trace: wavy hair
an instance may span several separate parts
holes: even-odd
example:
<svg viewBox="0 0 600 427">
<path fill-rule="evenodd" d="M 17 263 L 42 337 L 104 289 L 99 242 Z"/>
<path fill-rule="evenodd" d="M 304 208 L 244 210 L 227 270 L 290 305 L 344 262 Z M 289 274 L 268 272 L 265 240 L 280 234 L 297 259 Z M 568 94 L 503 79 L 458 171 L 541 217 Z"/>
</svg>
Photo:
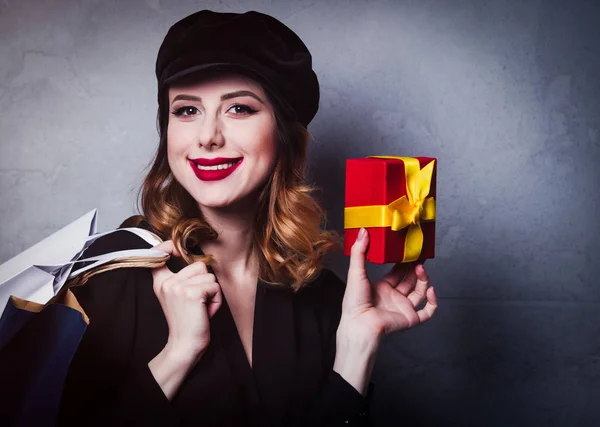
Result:
<svg viewBox="0 0 600 427">
<path fill-rule="evenodd" d="M 307 147 L 310 136 L 306 128 L 294 119 L 284 100 L 279 99 L 264 83 L 263 87 L 274 108 L 277 140 L 277 161 L 273 172 L 259 194 L 254 224 L 253 245 L 259 260 L 259 280 L 276 285 L 290 285 L 296 291 L 317 276 L 322 267 L 324 254 L 333 247 L 339 247 L 339 239 L 337 233 L 323 229 L 326 221 L 325 213 L 313 196 L 315 188 L 307 183 L 306 174 Z M 171 239 L 187 264 L 200 260 L 210 265 L 214 260 L 209 254 L 203 255 L 198 250 L 200 243 L 217 239 L 217 233 L 204 218 L 196 202 L 174 177 L 167 162 L 168 93 L 166 89 L 159 93 L 158 127 L 159 145 L 148 173 L 143 182 L 138 199 L 142 214 L 155 232 L 165 239 Z M 132 225 L 142 217 L 133 217 L 125 223 Z"/>
</svg>

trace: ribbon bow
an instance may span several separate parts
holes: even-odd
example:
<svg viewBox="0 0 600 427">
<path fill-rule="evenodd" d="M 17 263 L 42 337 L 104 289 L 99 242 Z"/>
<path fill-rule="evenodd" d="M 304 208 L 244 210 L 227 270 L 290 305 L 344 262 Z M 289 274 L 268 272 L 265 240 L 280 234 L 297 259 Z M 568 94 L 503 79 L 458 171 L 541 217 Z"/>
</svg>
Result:
<svg viewBox="0 0 600 427">
<path fill-rule="evenodd" d="M 418 159 L 406 157 L 386 156 L 371 156 L 372 158 L 395 159 L 404 161 L 406 184 L 406 194 L 387 205 L 351 207 L 345 208 L 345 219 L 344 228 L 377 227 L 390 227 L 394 232 L 408 227 L 405 243 L 405 248 L 403 262 L 411 262 L 417 260 L 420 256 L 423 244 L 423 234 L 420 223 L 422 221 L 430 221 L 435 220 L 435 199 L 429 196 L 435 160 L 431 162 L 421 169 Z"/>
</svg>

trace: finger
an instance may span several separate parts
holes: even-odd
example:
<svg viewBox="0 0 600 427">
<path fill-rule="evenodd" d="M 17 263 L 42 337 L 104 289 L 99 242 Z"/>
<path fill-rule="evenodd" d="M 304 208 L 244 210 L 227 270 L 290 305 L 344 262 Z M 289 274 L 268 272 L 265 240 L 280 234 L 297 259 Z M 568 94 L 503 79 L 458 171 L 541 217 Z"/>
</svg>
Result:
<svg viewBox="0 0 600 427">
<path fill-rule="evenodd" d="M 210 273 L 205 274 L 197 275 L 185 279 L 181 281 L 177 281 L 181 286 L 186 287 L 190 287 L 194 288 L 200 286 L 208 284 L 218 284 L 215 276 Z"/>
<path fill-rule="evenodd" d="M 153 249 L 159 250 L 165 252 L 169 254 L 177 257 L 181 257 L 181 254 L 177 250 L 172 240 L 168 240 L 161 243 L 153 247 Z"/>
<path fill-rule="evenodd" d="M 174 275 L 165 264 L 164 266 L 152 269 L 153 283 L 153 288 L 156 295 L 157 295 L 161 292 L 162 288 L 164 282 Z"/>
<path fill-rule="evenodd" d="M 216 284 L 216 287 L 213 293 L 207 306 L 208 310 L 208 314 L 210 318 L 216 314 L 216 313 L 221 306 L 222 304 L 222 294 L 221 290 L 220 285 Z"/>
<path fill-rule="evenodd" d="M 349 272 L 349 277 L 361 279 L 366 276 L 365 260 L 369 237 L 367 229 L 361 228 L 357 239 L 354 243 L 351 249 Z"/>
<path fill-rule="evenodd" d="M 382 292 L 389 292 L 390 289 L 395 289 L 403 279 L 406 274 L 407 270 L 408 264 L 396 263 L 389 272 L 384 275 L 374 286 L 378 289 L 377 294 L 380 294 Z M 379 289 L 384 288 L 386 289 Z"/>
<path fill-rule="evenodd" d="M 220 286 L 215 282 L 211 282 L 209 283 L 202 283 L 191 286 L 189 284 L 186 286 L 182 286 L 178 291 L 181 295 L 188 299 L 200 301 L 205 304 L 208 304 L 213 298 L 217 298 L 221 299 L 216 295 L 220 294 Z"/>
<path fill-rule="evenodd" d="M 419 318 L 420 323 L 423 323 L 429 320 L 434 314 L 438 306 L 438 301 L 433 287 L 430 287 L 427 291 L 427 303 L 424 308 L 416 312 Z"/>
<path fill-rule="evenodd" d="M 222 304 L 222 295 L 220 286 L 215 282 L 212 283 L 204 284 L 200 287 L 190 287 L 185 290 L 185 294 L 187 298 L 200 301 L 206 305 L 209 317 L 212 317 L 218 310 Z"/>
<path fill-rule="evenodd" d="M 368 282 L 368 278 L 365 265 L 366 253 L 368 247 L 369 241 L 368 231 L 362 227 L 357 238 L 351 249 L 350 262 L 348 272 L 348 277 L 345 295 L 355 302 L 364 300 L 366 297 L 365 282 Z"/>
<path fill-rule="evenodd" d="M 429 285 L 429 279 L 427 274 L 422 264 L 418 264 L 413 270 L 416 277 L 416 283 L 414 288 L 407 297 L 411 302 L 415 308 L 419 306 L 426 298 L 426 292 Z"/>
<path fill-rule="evenodd" d="M 152 270 L 153 280 L 153 288 L 156 295 L 160 295 L 165 287 L 169 288 L 175 284 L 199 276 L 207 275 L 208 277 L 203 279 L 202 282 L 211 281 L 216 281 L 216 277 L 212 274 L 208 275 L 207 266 L 201 262 L 196 262 L 185 267 L 175 275 L 166 265 Z"/>
<path fill-rule="evenodd" d="M 396 289 L 402 293 L 403 295 L 407 295 L 415 288 L 417 280 L 417 276 L 415 271 L 416 263 L 410 263 L 405 265 L 407 266 L 406 270 L 406 274 L 404 277 L 396 287 Z"/>
<path fill-rule="evenodd" d="M 188 265 L 180 270 L 175 276 L 177 276 L 178 280 L 185 280 L 198 275 L 208 274 L 208 269 L 205 263 L 201 262 L 202 261 L 198 261 Z"/>
<path fill-rule="evenodd" d="M 400 281 L 404 278 L 407 269 L 407 265 L 400 263 L 396 263 L 389 272 L 384 275 L 381 280 L 385 282 L 392 287 L 396 287 Z"/>
<path fill-rule="evenodd" d="M 211 300 L 208 306 L 208 312 L 209 318 L 212 318 L 217 312 L 221 306 L 222 305 L 221 301 L 219 301 Z"/>
</svg>

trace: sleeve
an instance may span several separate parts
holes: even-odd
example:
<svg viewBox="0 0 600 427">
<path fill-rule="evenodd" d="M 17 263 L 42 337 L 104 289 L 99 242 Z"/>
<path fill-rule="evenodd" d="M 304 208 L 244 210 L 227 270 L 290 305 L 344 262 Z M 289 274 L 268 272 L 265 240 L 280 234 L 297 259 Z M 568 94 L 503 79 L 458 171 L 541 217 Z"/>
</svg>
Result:
<svg viewBox="0 0 600 427">
<path fill-rule="evenodd" d="M 319 394 L 311 404 L 308 411 L 293 423 L 293 427 L 308 426 L 322 426 L 365 427 L 369 425 L 369 409 L 373 396 L 374 384 L 370 381 L 366 398 L 362 395 L 338 373 L 333 370 L 336 350 L 336 334 L 340 319 L 342 302 L 345 290 L 345 283 L 336 276 L 331 270 L 323 269 L 318 285 L 323 292 L 319 292 L 317 297 L 322 306 L 322 312 L 325 313 L 322 318 L 324 339 L 324 348 L 326 352 L 324 356 L 325 364 L 323 371 L 324 381 Z"/>
<path fill-rule="evenodd" d="M 173 426 L 179 423 L 177 415 L 147 366 L 132 366 L 132 357 L 136 326 L 136 283 L 140 277 L 140 269 L 124 268 L 106 272 L 93 277 L 83 286 L 72 289 L 89 318 L 90 322 L 70 366 L 64 387 L 56 426 L 120 426 L 124 425 Z"/>
<path fill-rule="evenodd" d="M 331 368 L 325 381 L 324 385 L 319 395 L 315 400 L 307 413 L 294 423 L 292 427 L 311 426 L 325 426 L 332 427 L 337 426 L 364 427 L 369 426 L 369 408 L 372 397 L 374 387 L 373 383 L 370 383 L 368 392 L 365 398 L 340 375 Z"/>
</svg>

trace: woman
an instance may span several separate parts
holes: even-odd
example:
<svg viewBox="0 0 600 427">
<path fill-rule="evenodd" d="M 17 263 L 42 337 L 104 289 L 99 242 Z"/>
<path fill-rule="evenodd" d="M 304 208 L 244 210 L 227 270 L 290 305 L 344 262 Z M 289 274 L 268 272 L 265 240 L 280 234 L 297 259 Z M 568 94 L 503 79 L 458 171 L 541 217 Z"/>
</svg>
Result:
<svg viewBox="0 0 600 427">
<path fill-rule="evenodd" d="M 200 11 L 175 24 L 164 39 L 157 61 L 160 145 L 142 190 L 143 227 L 155 232 L 166 241 L 155 247 L 173 255 L 167 266 L 151 270 L 130 268 L 105 272 L 74 291 L 90 318 L 90 325 L 73 360 L 63 395 L 58 425 L 308 425 L 366 425 L 369 381 L 378 346 L 384 336 L 429 320 L 436 308 L 436 297 L 422 265 L 396 266 L 378 282 L 370 284 L 365 271 L 365 253 L 370 239 L 365 229 L 353 247 L 346 285 L 321 265 L 323 256 L 333 244 L 333 236 L 320 228 L 323 216 L 304 180 L 308 124 L 317 112 L 319 91 L 308 50 L 296 34 L 276 19 L 260 13 L 231 14 Z M 148 245 L 129 233 L 117 233 L 90 246 L 85 256 Z"/>
</svg>

